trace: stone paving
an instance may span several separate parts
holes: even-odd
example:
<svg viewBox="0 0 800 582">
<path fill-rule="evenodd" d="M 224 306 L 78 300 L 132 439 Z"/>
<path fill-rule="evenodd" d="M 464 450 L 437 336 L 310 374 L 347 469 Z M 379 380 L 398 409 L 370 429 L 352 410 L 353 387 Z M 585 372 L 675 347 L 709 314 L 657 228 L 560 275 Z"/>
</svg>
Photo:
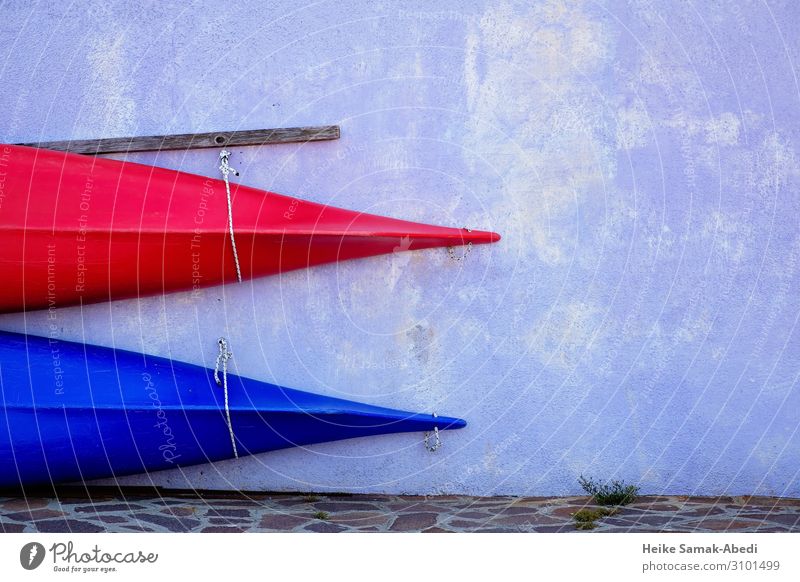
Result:
<svg viewBox="0 0 800 582">
<path fill-rule="evenodd" d="M 577 532 L 574 513 L 585 508 L 592 508 L 587 497 L 543 498 L 436 496 L 255 494 L 239 494 L 163 492 L 85 492 L 80 495 L 60 493 L 49 497 L 0 497 L 0 532 L 325 532 Z M 644 497 L 595 523 L 594 532 L 800 532 L 800 499 L 725 497 L 717 498 L 669 496 L 665 497 Z"/>
</svg>

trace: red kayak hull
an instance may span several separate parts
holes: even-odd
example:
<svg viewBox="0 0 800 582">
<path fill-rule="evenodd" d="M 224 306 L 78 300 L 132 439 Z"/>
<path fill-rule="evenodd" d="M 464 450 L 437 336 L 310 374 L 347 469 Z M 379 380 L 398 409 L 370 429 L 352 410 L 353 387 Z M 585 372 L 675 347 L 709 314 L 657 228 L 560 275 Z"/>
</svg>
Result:
<svg viewBox="0 0 800 582">
<path fill-rule="evenodd" d="M 181 290 L 189 290 L 238 280 L 228 231 L 225 183 L 221 180 L 134 163 L 33 148 L 6 145 L 0 147 L 0 308 L 0 312 L 29 310 L 143 296 Z M 331 207 L 231 183 L 235 240 L 243 278 L 259 277 L 332 262 L 415 249 L 495 242 L 501 238 L 495 233 L 427 225 Z"/>
</svg>

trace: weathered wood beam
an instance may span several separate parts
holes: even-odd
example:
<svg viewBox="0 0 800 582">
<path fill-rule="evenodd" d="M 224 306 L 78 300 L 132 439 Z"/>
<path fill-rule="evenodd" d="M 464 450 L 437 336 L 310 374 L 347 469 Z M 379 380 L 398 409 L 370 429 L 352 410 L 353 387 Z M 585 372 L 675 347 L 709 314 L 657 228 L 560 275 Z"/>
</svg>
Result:
<svg viewBox="0 0 800 582">
<path fill-rule="evenodd" d="M 335 125 L 331 126 L 301 127 L 184 134 L 79 140 L 22 143 L 15 145 L 20 145 L 85 154 L 97 154 L 189 149 L 295 143 L 338 139 L 340 135 L 340 127 Z"/>
</svg>

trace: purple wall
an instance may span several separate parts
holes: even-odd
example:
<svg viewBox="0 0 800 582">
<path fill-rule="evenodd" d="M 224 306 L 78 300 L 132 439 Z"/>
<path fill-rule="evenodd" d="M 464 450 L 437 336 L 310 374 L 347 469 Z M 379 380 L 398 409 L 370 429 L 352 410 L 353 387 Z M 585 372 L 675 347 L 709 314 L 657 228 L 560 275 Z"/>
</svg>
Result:
<svg viewBox="0 0 800 582">
<path fill-rule="evenodd" d="M 146 9 L 103 1 L 63 8 L 50 2 L 0 7 L 0 133 L 10 141 L 340 123 L 344 134 L 339 142 L 233 150 L 243 183 L 345 207 L 433 223 L 493 229 L 505 235 L 501 244 L 476 249 L 461 263 L 436 250 L 360 261 L 189 294 L 58 310 L 59 336 L 213 365 L 218 335 L 230 338 L 237 373 L 298 388 L 395 407 L 463 416 L 470 427 L 444 436 L 444 449 L 426 454 L 416 434 L 328 444 L 124 481 L 130 483 L 219 488 L 540 494 L 577 493 L 577 475 L 624 478 L 651 492 L 800 495 L 799 274 L 800 92 L 797 79 L 799 7 L 793 2 L 538 2 L 380 2 L 337 0 L 302 7 L 295 2 L 151 3 Z M 131 156 L 131 159 L 216 176 L 216 151 Z M 2 329 L 46 334 L 50 323 L 45 312 L 2 316 Z"/>
</svg>

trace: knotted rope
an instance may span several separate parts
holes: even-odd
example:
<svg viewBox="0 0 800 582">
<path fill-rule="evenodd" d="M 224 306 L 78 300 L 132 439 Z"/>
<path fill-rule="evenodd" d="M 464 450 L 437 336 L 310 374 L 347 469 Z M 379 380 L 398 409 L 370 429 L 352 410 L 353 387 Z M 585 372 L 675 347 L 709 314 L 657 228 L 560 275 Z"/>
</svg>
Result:
<svg viewBox="0 0 800 582">
<path fill-rule="evenodd" d="M 440 439 L 438 426 L 434 426 L 433 437 L 433 444 L 430 443 L 430 438 L 431 432 L 424 432 L 424 445 L 426 449 L 430 452 L 434 452 L 440 448 L 442 444 Z M 434 412 L 432 417 L 436 418 L 439 416 Z"/>
<path fill-rule="evenodd" d="M 228 220 L 228 224 L 231 243 L 235 264 L 238 282 L 242 282 L 242 278 L 237 249 L 235 242 L 232 212 L 232 203 L 229 179 L 229 174 L 232 173 L 237 177 L 240 173 L 230 166 L 229 161 L 231 153 L 224 149 L 219 154 L 221 162 L 219 168 L 222 174 L 225 183 L 227 199 Z"/>
<path fill-rule="evenodd" d="M 227 374 L 227 362 L 233 356 L 232 352 L 228 351 L 226 339 L 222 337 L 218 339 L 219 351 L 216 361 L 214 373 L 214 378 L 218 386 L 223 387 L 224 393 L 224 405 L 227 423 L 234 456 L 235 458 L 239 457 L 232 425 L 229 404 Z M 220 367 L 222 371 L 222 380 L 219 375 Z"/>
</svg>

